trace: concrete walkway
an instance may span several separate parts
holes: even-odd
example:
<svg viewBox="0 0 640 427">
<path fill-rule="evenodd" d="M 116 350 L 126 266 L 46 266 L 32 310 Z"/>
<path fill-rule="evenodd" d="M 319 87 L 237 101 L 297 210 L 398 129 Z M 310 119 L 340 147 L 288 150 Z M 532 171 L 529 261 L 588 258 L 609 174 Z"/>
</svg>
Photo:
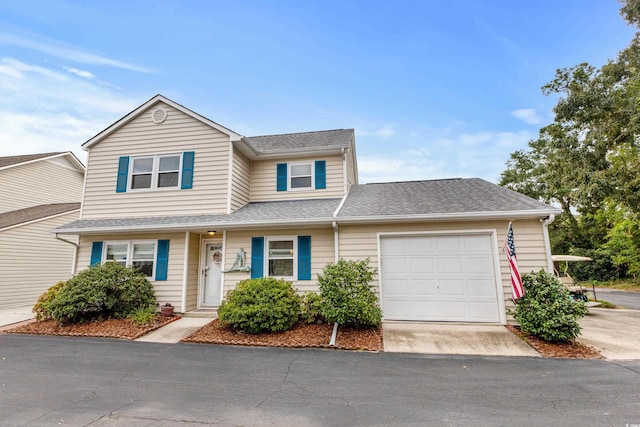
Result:
<svg viewBox="0 0 640 427">
<path fill-rule="evenodd" d="M 183 338 L 215 319 L 211 318 L 197 317 L 183 317 L 178 320 L 171 323 L 135 340 L 136 341 L 162 343 L 178 343 Z"/>
<path fill-rule="evenodd" d="M 436 354 L 505 356 L 520 356 L 541 357 L 538 353 L 512 333 L 504 325 L 490 325 L 405 322 L 383 322 L 384 352 L 398 352 Z"/>
<path fill-rule="evenodd" d="M 32 310 L 32 306 L 31 305 L 27 306 L 23 306 L 0 308 L 0 331 L 4 330 L 9 329 L 18 323 L 33 319 L 34 315 L 31 310 Z"/>
<path fill-rule="evenodd" d="M 640 359 L 640 310 L 590 308 L 589 313 L 581 319 L 582 334 L 578 337 L 578 341 L 595 348 L 600 351 L 605 358 L 619 360 Z"/>
</svg>

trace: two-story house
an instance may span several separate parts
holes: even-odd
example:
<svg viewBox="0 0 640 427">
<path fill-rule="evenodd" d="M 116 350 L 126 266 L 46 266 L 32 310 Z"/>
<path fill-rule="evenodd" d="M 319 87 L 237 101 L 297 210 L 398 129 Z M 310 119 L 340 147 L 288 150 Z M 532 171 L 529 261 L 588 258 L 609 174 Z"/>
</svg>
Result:
<svg viewBox="0 0 640 427">
<path fill-rule="evenodd" d="M 77 237 L 70 237 L 71 243 L 57 239 L 49 233 L 51 229 L 78 219 L 84 178 L 84 165 L 70 152 L 46 153 L 0 157 L 0 307 L 34 304 L 40 294 L 60 280 L 71 278 Z"/>
<path fill-rule="evenodd" d="M 511 305 L 510 271 L 502 247 L 509 221 L 513 220 L 522 271 L 551 268 L 546 225 L 559 210 L 480 179 L 455 179 L 359 185 L 354 131 L 350 129 L 245 137 L 158 94 L 82 145 L 89 155 L 80 219 L 53 230 L 58 235 L 76 235 L 80 238 L 76 268 L 80 270 L 96 263 L 111 261 L 141 268 L 153 282 L 159 302 L 171 302 L 182 312 L 218 306 L 226 291 L 248 277 L 274 276 L 290 280 L 299 291 L 317 290 L 317 276 L 326 264 L 340 259 L 369 259 L 379 273 L 375 284 L 386 319 L 488 322 L 506 322 L 506 307 Z"/>
</svg>

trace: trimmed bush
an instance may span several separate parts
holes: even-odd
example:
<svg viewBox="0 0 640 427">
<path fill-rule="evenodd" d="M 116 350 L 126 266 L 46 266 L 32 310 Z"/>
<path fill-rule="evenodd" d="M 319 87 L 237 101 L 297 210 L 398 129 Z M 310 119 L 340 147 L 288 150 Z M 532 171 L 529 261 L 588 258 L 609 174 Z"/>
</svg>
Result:
<svg viewBox="0 0 640 427">
<path fill-rule="evenodd" d="M 60 281 L 55 285 L 51 287 L 40 296 L 37 301 L 35 305 L 33 306 L 32 311 L 34 313 L 37 320 L 43 320 L 52 318 L 51 309 L 51 304 L 53 300 L 58 294 L 66 282 Z"/>
<path fill-rule="evenodd" d="M 514 312 L 514 317 L 520 324 L 522 331 L 529 333 L 546 341 L 557 342 L 565 342 L 575 339 L 581 332 L 578 320 L 586 314 L 587 309 L 583 302 L 572 300 L 568 290 L 553 276 L 542 270 L 537 273 L 526 274 L 522 276 L 525 293 L 523 297 L 519 299 Z"/>
<path fill-rule="evenodd" d="M 81 272 L 69 280 L 65 284 L 51 302 L 51 316 L 61 324 L 76 323 L 109 318 L 126 318 L 140 307 L 156 306 L 156 299 L 152 285 L 138 268 L 130 267 L 124 267 L 112 261 L 101 265 L 94 266 Z"/>
<path fill-rule="evenodd" d="M 317 293 L 309 291 L 303 294 L 301 300 L 301 306 L 300 319 L 309 324 L 315 323 L 319 324 L 327 322 L 322 314 L 323 304 L 322 296 Z"/>
<path fill-rule="evenodd" d="M 255 334 L 284 331 L 290 329 L 298 320 L 300 309 L 300 297 L 290 283 L 280 279 L 270 278 L 260 278 L 256 279 L 249 279 L 239 282 L 235 289 L 228 292 L 225 299 L 218 308 L 219 320 L 224 324 L 230 325 L 234 330 Z"/>
<path fill-rule="evenodd" d="M 348 261 L 341 259 L 336 263 L 327 264 L 318 278 L 319 285 L 323 302 L 322 307 L 322 314 L 328 322 L 364 329 L 377 327 L 380 323 L 382 318 L 382 312 L 378 304 L 378 299 L 369 284 L 376 274 L 377 270 L 369 266 L 369 258 L 359 261 Z"/>
</svg>

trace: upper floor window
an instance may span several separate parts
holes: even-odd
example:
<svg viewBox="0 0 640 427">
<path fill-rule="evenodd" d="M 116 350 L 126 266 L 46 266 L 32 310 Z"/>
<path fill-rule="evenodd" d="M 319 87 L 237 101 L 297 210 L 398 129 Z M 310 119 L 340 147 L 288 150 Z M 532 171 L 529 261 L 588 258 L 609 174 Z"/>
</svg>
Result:
<svg viewBox="0 0 640 427">
<path fill-rule="evenodd" d="M 308 189 L 313 188 L 313 162 L 308 162 L 306 163 L 293 163 L 289 164 L 289 177 L 290 175 L 289 188 L 292 189 Z"/>
<path fill-rule="evenodd" d="M 175 154 L 170 155 L 161 155 L 138 157 L 132 158 L 132 165 L 130 174 L 131 189 L 177 188 L 180 181 L 180 171 L 181 155 Z"/>
</svg>

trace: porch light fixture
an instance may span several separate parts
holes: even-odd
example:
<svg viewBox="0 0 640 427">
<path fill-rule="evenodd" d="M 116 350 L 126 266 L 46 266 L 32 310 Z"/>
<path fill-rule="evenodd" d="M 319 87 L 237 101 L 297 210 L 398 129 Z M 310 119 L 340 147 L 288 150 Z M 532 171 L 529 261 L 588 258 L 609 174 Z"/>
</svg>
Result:
<svg viewBox="0 0 640 427">
<path fill-rule="evenodd" d="M 216 231 L 214 230 L 211 230 L 207 231 L 207 234 L 210 236 L 214 236 L 216 233 Z"/>
</svg>

